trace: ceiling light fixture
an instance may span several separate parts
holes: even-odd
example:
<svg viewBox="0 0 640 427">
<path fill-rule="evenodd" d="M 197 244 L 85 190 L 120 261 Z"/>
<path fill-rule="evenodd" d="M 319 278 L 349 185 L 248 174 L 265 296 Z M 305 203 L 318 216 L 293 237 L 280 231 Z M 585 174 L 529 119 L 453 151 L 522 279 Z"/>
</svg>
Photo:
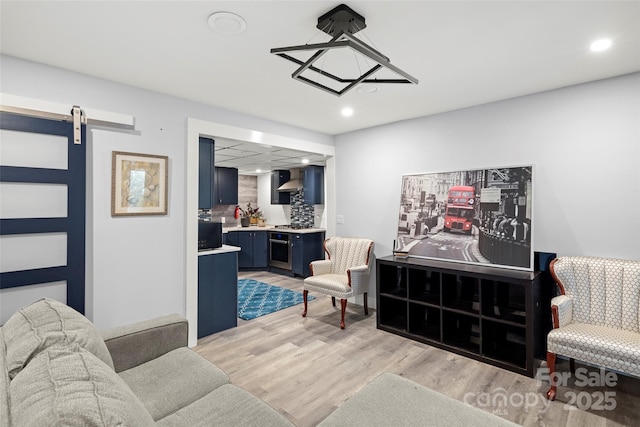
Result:
<svg viewBox="0 0 640 427">
<path fill-rule="evenodd" d="M 302 165 L 303 164 L 309 164 L 310 161 L 308 160 L 310 159 L 304 158 L 301 160 Z"/>
<path fill-rule="evenodd" d="M 591 51 L 596 52 L 598 52 L 606 50 L 611 47 L 612 43 L 611 39 L 603 38 L 605 39 L 600 39 L 593 42 L 590 46 Z"/>
<path fill-rule="evenodd" d="M 346 107 L 341 110 L 341 114 L 345 117 L 349 117 L 353 115 L 354 112 L 352 108 L 348 107 Z"/>
<path fill-rule="evenodd" d="M 365 19 L 346 5 L 342 4 L 318 18 L 317 28 L 332 37 L 330 41 L 324 43 L 308 44 L 278 48 L 273 48 L 270 52 L 295 63 L 300 66 L 292 73 L 293 78 L 335 95 L 340 96 L 361 83 L 409 83 L 418 84 L 418 80 L 390 63 L 389 58 L 353 35 L 366 28 Z M 362 72 L 358 63 L 359 76 L 351 78 L 338 77 L 338 72 L 328 70 L 324 63 L 327 52 L 339 50 L 344 48 L 349 48 L 357 58 L 359 57 L 367 63 L 367 68 Z M 396 78 L 370 78 L 379 71 L 390 71 Z M 295 51 L 298 55 L 312 53 L 310 57 L 303 59 L 292 56 Z M 317 61 L 324 56 L 323 61 Z"/>
</svg>

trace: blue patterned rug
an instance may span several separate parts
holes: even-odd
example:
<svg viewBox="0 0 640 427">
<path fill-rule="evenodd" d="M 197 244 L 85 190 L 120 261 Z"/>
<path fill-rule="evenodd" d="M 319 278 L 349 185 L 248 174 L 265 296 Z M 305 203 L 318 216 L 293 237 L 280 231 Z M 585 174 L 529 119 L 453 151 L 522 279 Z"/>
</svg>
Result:
<svg viewBox="0 0 640 427">
<path fill-rule="evenodd" d="M 289 289 L 267 284 L 253 279 L 238 279 L 238 317 L 244 320 L 250 320 L 303 302 L 303 296 L 301 292 L 293 291 Z M 315 299 L 312 295 L 308 295 L 308 301 Z"/>
</svg>

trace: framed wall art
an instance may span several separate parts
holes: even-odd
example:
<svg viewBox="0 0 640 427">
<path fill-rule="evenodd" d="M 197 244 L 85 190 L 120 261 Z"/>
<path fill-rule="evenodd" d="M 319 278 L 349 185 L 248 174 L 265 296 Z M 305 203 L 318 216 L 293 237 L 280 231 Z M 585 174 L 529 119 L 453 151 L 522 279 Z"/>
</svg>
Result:
<svg viewBox="0 0 640 427">
<path fill-rule="evenodd" d="M 112 169 L 111 216 L 153 215 L 167 215 L 168 175 L 168 157 L 166 156 L 113 151 L 112 156 Z"/>
<path fill-rule="evenodd" d="M 532 271 L 534 252 L 532 248 L 533 214 L 533 166 L 518 166 L 403 175 L 396 242 L 394 250 L 409 256 Z"/>
</svg>

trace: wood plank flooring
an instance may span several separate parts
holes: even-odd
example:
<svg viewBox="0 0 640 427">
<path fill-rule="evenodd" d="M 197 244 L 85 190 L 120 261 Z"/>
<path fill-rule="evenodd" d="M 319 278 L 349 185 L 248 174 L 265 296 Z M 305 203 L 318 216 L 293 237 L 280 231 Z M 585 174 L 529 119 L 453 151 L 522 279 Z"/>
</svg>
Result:
<svg viewBox="0 0 640 427">
<path fill-rule="evenodd" d="M 455 399 L 460 400 L 524 426 L 640 426 L 640 379 L 620 375 L 615 387 L 577 387 L 573 379 L 564 387 L 558 387 L 558 400 L 549 403 L 544 397 L 548 384 L 376 329 L 376 311 L 370 309 L 366 317 L 361 306 L 348 303 L 345 330 L 340 330 L 340 303 L 334 308 L 329 297 L 316 294 L 317 299 L 309 302 L 307 318 L 301 318 L 302 304 L 249 321 L 238 320 L 238 327 L 200 339 L 195 350 L 227 373 L 232 382 L 264 400 L 298 427 L 315 426 L 351 396 L 383 372 L 395 373 Z M 302 279 L 265 272 L 242 273 L 238 276 L 302 291 Z M 569 372 L 568 362 L 562 361 L 558 366 L 559 371 Z M 614 410 L 596 409 L 599 404 L 607 408 L 615 404 Z M 605 401 L 601 400 L 605 392 L 614 393 Z M 500 396 L 506 396 L 506 404 L 502 405 Z M 588 368 L 588 372 L 599 372 L 594 368 Z"/>
</svg>

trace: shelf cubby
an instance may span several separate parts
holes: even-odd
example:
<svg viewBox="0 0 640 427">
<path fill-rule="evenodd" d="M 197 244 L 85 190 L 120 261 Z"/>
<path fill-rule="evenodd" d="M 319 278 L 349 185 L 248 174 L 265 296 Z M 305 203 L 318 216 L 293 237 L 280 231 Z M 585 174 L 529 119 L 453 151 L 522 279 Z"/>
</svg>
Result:
<svg viewBox="0 0 640 427">
<path fill-rule="evenodd" d="M 384 294 L 397 296 L 403 298 L 407 298 L 407 269 L 405 268 L 393 266 L 384 266 L 386 267 L 381 269 L 379 278 L 380 288 L 380 293 Z"/>
<path fill-rule="evenodd" d="M 515 286 L 507 282 L 490 280 L 481 280 L 482 294 L 482 315 L 522 325 L 526 325 L 525 289 L 521 286 Z"/>
<path fill-rule="evenodd" d="M 440 285 L 441 275 L 438 273 L 425 270 L 408 269 L 408 282 L 409 286 L 408 291 L 410 300 L 419 301 L 435 305 L 440 305 L 440 296 L 441 298 Z"/>
<path fill-rule="evenodd" d="M 380 296 L 380 303 L 386 307 L 383 314 L 382 312 L 378 320 L 380 325 L 398 330 L 407 331 L 407 303 L 405 300 L 384 296 Z"/>
<path fill-rule="evenodd" d="M 479 284 L 477 278 L 454 274 L 442 274 L 442 306 L 457 309 L 477 314 L 479 313 Z"/>
<path fill-rule="evenodd" d="M 459 313 L 452 311 L 444 310 L 442 314 L 442 341 L 446 344 L 474 353 L 480 354 L 480 321 L 478 317 Z"/>
<path fill-rule="evenodd" d="M 527 347 L 526 340 L 526 330 L 524 327 L 514 326 L 499 322 L 483 320 L 483 340 L 482 344 L 483 354 L 486 357 L 506 362 L 522 368 L 526 367 L 526 351 Z"/>
<path fill-rule="evenodd" d="M 422 304 L 410 302 L 409 305 L 409 333 L 419 336 L 435 340 L 441 340 L 441 314 L 438 308 L 433 307 Z"/>
</svg>

